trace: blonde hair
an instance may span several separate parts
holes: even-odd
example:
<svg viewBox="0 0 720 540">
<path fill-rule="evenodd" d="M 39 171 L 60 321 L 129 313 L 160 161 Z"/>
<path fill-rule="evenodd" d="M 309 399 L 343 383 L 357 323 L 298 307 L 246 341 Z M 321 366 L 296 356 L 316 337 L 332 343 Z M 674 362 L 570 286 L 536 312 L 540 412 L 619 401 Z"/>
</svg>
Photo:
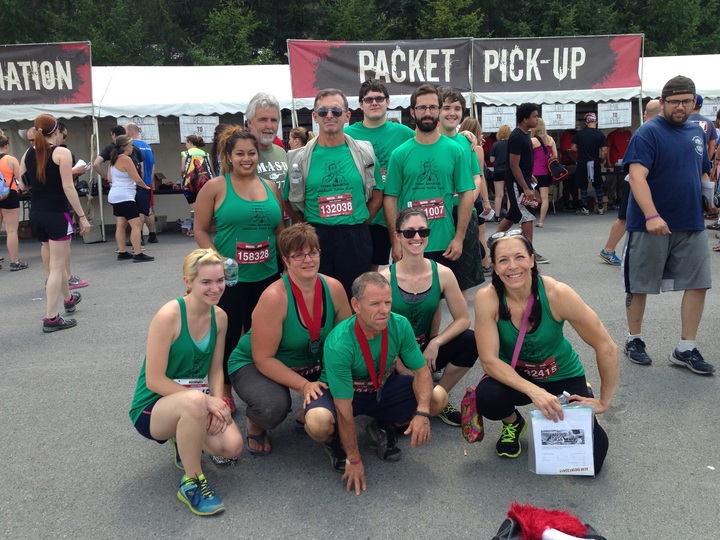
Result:
<svg viewBox="0 0 720 540">
<path fill-rule="evenodd" d="M 534 136 L 542 137 L 544 141 L 547 135 L 547 132 L 545 124 L 542 118 L 538 118 L 538 123 L 536 127 L 532 130 L 531 134 L 534 138 Z"/>
<path fill-rule="evenodd" d="M 183 277 L 189 282 L 194 281 L 197 277 L 201 267 L 211 265 L 224 265 L 224 258 L 215 250 L 211 248 L 199 248 L 194 250 L 186 256 L 183 265 Z M 191 293 L 188 287 L 186 294 Z"/>
<path fill-rule="evenodd" d="M 509 125 L 505 124 L 504 124 L 500 126 L 496 135 L 496 140 L 503 140 L 508 139 L 511 133 L 511 129 Z"/>
</svg>

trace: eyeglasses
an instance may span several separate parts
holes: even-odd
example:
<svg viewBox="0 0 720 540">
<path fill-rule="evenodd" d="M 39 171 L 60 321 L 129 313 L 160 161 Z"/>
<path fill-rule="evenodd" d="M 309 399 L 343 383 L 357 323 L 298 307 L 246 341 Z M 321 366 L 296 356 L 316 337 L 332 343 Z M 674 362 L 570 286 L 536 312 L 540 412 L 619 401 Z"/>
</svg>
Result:
<svg viewBox="0 0 720 540">
<path fill-rule="evenodd" d="M 427 238 L 430 234 L 431 230 L 428 228 L 422 228 L 418 229 L 409 229 L 397 231 L 402 234 L 404 238 L 409 239 L 414 238 L 416 234 L 420 236 L 420 238 Z"/>
<path fill-rule="evenodd" d="M 521 236 L 524 238 L 526 238 L 522 230 L 520 229 L 515 229 L 507 231 L 497 232 L 491 235 L 488 240 L 488 244 L 491 244 L 493 242 L 506 237 L 514 237 Z"/>
<path fill-rule="evenodd" d="M 299 253 L 289 256 L 289 258 L 297 262 L 303 262 L 309 256 L 312 260 L 320 258 L 320 250 L 313 250 L 307 253 Z"/>
<path fill-rule="evenodd" d="M 435 105 L 428 106 L 420 105 L 422 106 L 417 106 L 413 108 L 418 112 L 422 114 L 426 112 L 426 111 L 430 111 L 431 113 L 435 113 L 439 111 L 439 106 Z"/>
<path fill-rule="evenodd" d="M 338 117 L 342 116 L 345 111 L 338 107 L 333 107 L 329 109 L 326 107 L 321 107 L 316 110 L 317 115 L 323 118 L 327 116 L 331 112 L 333 116 Z"/>
<path fill-rule="evenodd" d="M 666 98 L 665 103 L 669 105 L 673 108 L 675 108 L 681 105 L 684 107 L 688 107 L 693 104 L 695 100 L 693 99 L 678 100 L 674 99 L 667 99 Z"/>
<path fill-rule="evenodd" d="M 385 102 L 388 98 L 384 96 L 378 96 L 374 97 L 365 97 L 361 100 L 366 104 L 371 104 L 374 102 L 378 104 Z"/>
</svg>

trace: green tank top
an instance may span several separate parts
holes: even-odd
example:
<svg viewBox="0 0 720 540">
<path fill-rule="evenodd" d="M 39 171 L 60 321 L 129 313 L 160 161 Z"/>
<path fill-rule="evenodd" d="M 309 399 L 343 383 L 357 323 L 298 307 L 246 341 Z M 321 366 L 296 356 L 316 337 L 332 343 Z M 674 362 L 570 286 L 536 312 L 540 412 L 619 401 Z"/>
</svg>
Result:
<svg viewBox="0 0 720 540">
<path fill-rule="evenodd" d="M 431 337 L 430 335 L 433 319 L 441 298 L 441 287 L 436 262 L 431 260 L 432 276 L 431 288 L 428 293 L 422 300 L 415 302 L 408 302 L 401 293 L 397 281 L 395 263 L 390 266 L 390 282 L 392 293 L 392 311 L 405 317 L 409 320 L 418 343 L 422 347 Z"/>
<path fill-rule="evenodd" d="M 282 219 L 282 212 L 278 201 L 265 182 L 261 180 L 267 195 L 265 200 L 255 201 L 245 200 L 238 196 L 233 187 L 229 174 L 225 174 L 226 184 L 226 197 L 214 214 L 217 230 L 214 245 L 223 257 L 236 259 L 239 267 L 237 280 L 241 282 L 254 282 L 263 280 L 278 274 L 275 231 Z"/>
<path fill-rule="evenodd" d="M 542 278 L 538 276 L 538 289 L 541 305 L 541 320 L 539 326 L 532 332 L 528 331 L 523 342 L 516 369 L 523 372 L 532 379 L 542 381 L 556 381 L 584 375 L 584 369 L 576 352 L 563 333 L 564 320 L 558 322 L 553 318 L 549 305 Z M 510 365 L 519 331 L 510 320 L 499 319 L 497 324 L 500 342 L 499 358 Z M 506 304 L 506 299 L 503 294 L 503 303 Z"/>
<path fill-rule="evenodd" d="M 172 342 L 168 354 L 168 362 L 166 370 L 166 376 L 171 379 L 182 379 L 205 378 L 209 371 L 216 342 L 216 331 L 215 308 L 211 309 L 210 337 L 206 350 L 201 350 L 193 339 L 188 329 L 186 309 L 184 298 L 178 298 L 181 317 L 181 328 L 177 339 Z M 141 368 L 129 414 L 133 424 L 135 424 L 143 410 L 151 403 L 162 397 L 148 389 L 146 383 L 146 357 Z"/>
<path fill-rule="evenodd" d="M 275 357 L 288 367 L 293 368 L 308 366 L 322 360 L 324 342 L 333 327 L 336 313 L 330 292 L 326 282 L 323 277 L 319 276 L 323 286 L 322 290 L 323 298 L 323 312 L 320 339 L 320 346 L 314 354 L 309 349 L 310 338 L 308 329 L 300 320 L 299 309 L 292 294 L 288 276 L 282 276 L 288 298 L 288 304 L 286 317 L 283 323 L 282 336 Z M 252 329 L 250 329 L 240 340 L 228 360 L 228 372 L 233 373 L 245 366 L 253 363 L 251 344 L 251 337 Z M 309 310 L 312 314 L 312 306 L 308 306 Z"/>
</svg>

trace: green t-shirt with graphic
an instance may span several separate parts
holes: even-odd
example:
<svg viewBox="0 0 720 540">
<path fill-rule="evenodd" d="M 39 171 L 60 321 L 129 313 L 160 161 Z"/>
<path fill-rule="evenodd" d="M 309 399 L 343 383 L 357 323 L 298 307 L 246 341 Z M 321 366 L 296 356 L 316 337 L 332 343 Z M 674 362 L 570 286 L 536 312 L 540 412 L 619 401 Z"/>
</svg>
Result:
<svg viewBox="0 0 720 540">
<path fill-rule="evenodd" d="M 355 331 L 355 322 L 357 315 L 353 316 L 339 323 L 331 332 L 324 343 L 323 368 L 319 380 L 327 383 L 333 397 L 339 399 L 352 399 L 354 394 L 353 381 L 371 381 Z M 385 376 L 389 372 L 395 358 L 399 356 L 404 365 L 415 372 L 426 364 L 409 321 L 401 315 L 391 313 L 388 322 L 388 352 Z M 379 333 L 376 337 L 368 341 L 376 372 L 380 376 L 380 357 L 382 333 Z"/>
<path fill-rule="evenodd" d="M 271 144 L 269 149 L 260 149 L 258 158 L 257 175 L 267 181 L 271 181 L 281 188 L 286 176 L 288 169 L 286 152 L 281 148 L 275 144 Z"/>
<path fill-rule="evenodd" d="M 369 128 L 364 126 L 361 122 L 357 122 L 345 129 L 345 133 L 354 139 L 369 142 L 373 145 L 377 161 L 380 167 L 383 182 L 385 181 L 386 173 L 391 153 L 402 144 L 415 136 L 415 132 L 410 128 L 404 125 L 394 122 L 386 121 L 382 126 L 375 128 Z M 386 226 L 382 207 L 371 222 L 371 224 Z"/>
<path fill-rule="evenodd" d="M 444 251 L 455 236 L 455 224 L 452 216 L 453 198 L 454 194 L 474 190 L 474 184 L 469 166 L 469 162 L 460 145 L 446 137 L 441 136 L 438 141 L 430 145 L 420 144 L 414 139 L 407 141 L 393 152 L 390 159 L 385 186 L 385 194 L 398 198 L 398 210 L 413 206 L 422 208 L 428 215 L 431 232 L 426 251 Z"/>
</svg>

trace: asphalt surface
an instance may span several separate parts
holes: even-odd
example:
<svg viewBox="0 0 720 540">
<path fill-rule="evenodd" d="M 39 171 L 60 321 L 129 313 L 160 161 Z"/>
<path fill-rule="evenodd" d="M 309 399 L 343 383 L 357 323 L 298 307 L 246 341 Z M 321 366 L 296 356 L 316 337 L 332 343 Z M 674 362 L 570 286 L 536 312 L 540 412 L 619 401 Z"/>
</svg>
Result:
<svg viewBox="0 0 720 540">
<path fill-rule="evenodd" d="M 11 274 L 6 250 L 0 281 L 2 376 L 0 380 L 0 452 L 5 468 L 0 516 L 0 538 L 146 538 L 150 537 L 415 539 L 420 538 L 492 538 L 512 501 L 569 510 L 613 540 L 719 538 L 717 505 L 720 500 L 719 391 L 718 376 L 701 377 L 666 360 L 680 337 L 680 292 L 649 297 L 643 333 L 655 363 L 650 367 L 633 365 L 620 353 L 620 387 L 611 411 L 600 417 L 611 443 L 603 471 L 597 478 L 537 476 L 528 471 L 526 454 L 515 460 L 497 458 L 493 449 L 500 432 L 498 423 L 487 422 L 484 442 L 467 445 L 458 430 L 434 419 L 431 443 L 411 449 L 406 438 L 401 439 L 402 459 L 397 463 L 381 462 L 368 447 L 364 418 L 358 419 L 360 445 L 366 469 L 367 489 L 360 497 L 346 493 L 320 445 L 293 432 L 290 418 L 270 433 L 274 452 L 265 458 L 243 453 L 235 467 L 218 469 L 204 457 L 203 466 L 210 483 L 226 503 L 226 513 L 208 519 L 195 516 L 175 498 L 180 476 L 173 463 L 171 447 L 143 439 L 130 424 L 128 411 L 144 352 L 148 323 L 161 304 L 182 294 L 181 262 L 195 244 L 191 238 L 166 232 L 145 251 L 157 260 L 143 264 L 115 260 L 114 243 L 94 244 L 73 241 L 73 273 L 91 281 L 76 312 L 77 328 L 43 335 L 44 277 L 37 243 L 21 241 L 21 255 L 31 268 Z M 615 215 L 549 214 L 543 230 L 535 229 L 535 248 L 552 261 L 540 271 L 572 285 L 597 313 L 619 346 L 624 342 L 626 326 L 620 270 L 602 263 L 598 257 Z M 710 290 L 698 338 L 701 351 L 709 361 L 720 365 L 718 290 Z M 600 387 L 593 353 L 569 327 L 566 333 L 581 355 L 590 382 Z M 477 365 L 452 392 L 451 401 L 458 406 L 466 385 L 475 385 L 482 373 Z M 711 252 L 715 281 L 720 277 L 720 255 Z M 234 416 L 245 434 L 244 405 Z M 715 245 L 714 234 L 708 233 L 708 245 Z"/>
</svg>

